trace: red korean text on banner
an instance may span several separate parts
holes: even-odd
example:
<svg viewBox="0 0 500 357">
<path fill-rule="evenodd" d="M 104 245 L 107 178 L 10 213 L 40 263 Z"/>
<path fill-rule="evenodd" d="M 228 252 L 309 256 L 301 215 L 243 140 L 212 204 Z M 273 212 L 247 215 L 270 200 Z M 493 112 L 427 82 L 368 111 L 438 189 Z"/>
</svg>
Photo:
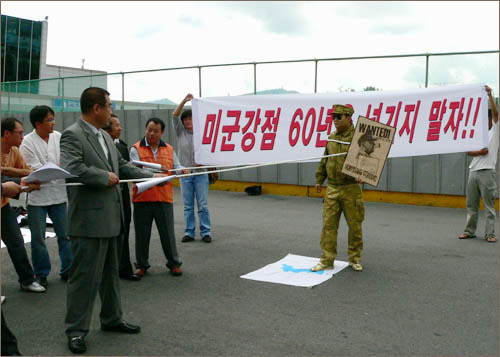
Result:
<svg viewBox="0 0 500 357">
<path fill-rule="evenodd" d="M 215 152 L 215 148 L 217 141 L 218 134 L 220 122 L 221 120 L 222 110 L 218 110 L 218 115 L 214 114 L 207 114 L 205 124 L 204 133 L 202 139 L 202 144 L 206 145 L 206 144 L 210 145 L 212 143 L 211 152 Z"/>
<path fill-rule="evenodd" d="M 321 135 L 321 133 L 326 131 L 326 138 L 329 134 L 330 136 L 333 120 L 333 115 L 334 107 L 332 106 L 333 107 L 327 110 L 327 114 L 325 118 L 325 124 L 322 124 L 322 120 L 324 111 L 324 107 L 321 107 L 319 116 L 318 121 L 317 130 L 316 143 L 315 147 L 325 147 L 327 143 L 327 140 L 321 140 L 322 133 Z"/>
<path fill-rule="evenodd" d="M 281 109 L 280 107 L 276 110 L 266 110 L 265 113 L 266 120 L 264 124 L 261 129 L 262 134 L 263 132 L 262 140 L 260 148 L 262 150 L 273 150 L 280 117 Z M 271 132 L 264 132 L 269 131 Z"/>
<path fill-rule="evenodd" d="M 374 117 L 370 117 L 370 114 L 372 106 L 373 105 L 369 104 L 367 110 L 366 117 L 378 122 L 380 121 L 381 113 L 382 115 L 383 102 L 381 102 L 378 108 L 374 109 L 373 114 Z"/>
<path fill-rule="evenodd" d="M 241 147 L 245 153 L 249 151 L 254 147 L 256 138 L 255 139 L 255 134 L 257 131 L 257 126 L 261 123 L 260 113 L 260 109 L 257 109 L 257 111 L 246 111 L 245 116 L 248 120 L 247 124 L 243 127 L 242 131 L 243 135 L 241 143 Z M 251 124 L 254 123 L 253 131 L 249 131 Z M 250 142 L 247 141 L 250 140 Z"/>
<path fill-rule="evenodd" d="M 405 121 L 402 127 L 398 133 L 399 136 L 401 137 L 403 133 L 409 134 L 409 143 L 412 143 L 416 122 L 418 118 L 418 114 L 421 101 L 419 100 L 418 100 L 416 105 L 412 104 L 409 104 L 405 105 L 404 110 L 406 113 Z M 414 113 L 413 115 L 413 119 L 410 127 L 410 124 L 412 113 Z"/>
<path fill-rule="evenodd" d="M 238 133 L 240 128 L 239 123 L 241 114 L 241 110 L 227 110 L 227 118 L 234 118 L 234 123 L 231 125 L 226 125 L 222 126 L 222 133 L 226 134 L 228 135 L 223 135 L 221 146 L 221 151 L 234 151 L 235 145 L 230 143 L 233 133 Z"/>
<path fill-rule="evenodd" d="M 386 113 L 390 115 L 386 124 L 395 128 L 397 128 L 397 125 L 400 111 L 402 103 L 403 102 L 399 101 L 397 107 L 395 106 L 388 106 L 386 110 Z M 394 124 L 392 125 L 391 125 L 393 120 L 394 120 Z"/>
</svg>

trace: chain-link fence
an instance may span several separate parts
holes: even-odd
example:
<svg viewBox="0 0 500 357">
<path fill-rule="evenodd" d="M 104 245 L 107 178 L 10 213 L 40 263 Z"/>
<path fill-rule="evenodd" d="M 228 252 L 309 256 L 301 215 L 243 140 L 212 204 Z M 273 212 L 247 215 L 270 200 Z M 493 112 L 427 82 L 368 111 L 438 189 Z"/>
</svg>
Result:
<svg viewBox="0 0 500 357">
<path fill-rule="evenodd" d="M 188 92 L 198 96 L 218 96 L 273 93 L 323 93 L 344 91 L 389 90 L 417 88 L 485 82 L 497 93 L 499 88 L 499 51 L 477 51 L 471 52 L 435 53 L 314 59 L 218 64 L 101 74 L 1 83 L 1 114 L 27 113 L 36 105 L 47 104 L 57 112 L 79 111 L 79 96 L 86 87 L 95 86 L 106 88 L 110 92 L 114 110 L 161 109 L 173 108 Z"/>
</svg>

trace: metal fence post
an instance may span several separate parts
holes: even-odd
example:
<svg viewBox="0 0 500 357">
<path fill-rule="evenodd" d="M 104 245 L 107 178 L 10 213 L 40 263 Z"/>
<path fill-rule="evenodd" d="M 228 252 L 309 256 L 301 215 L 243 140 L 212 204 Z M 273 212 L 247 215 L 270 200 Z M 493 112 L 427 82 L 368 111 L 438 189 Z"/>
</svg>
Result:
<svg viewBox="0 0 500 357">
<path fill-rule="evenodd" d="M 202 97 L 202 84 L 201 80 L 202 82 L 201 77 L 201 66 L 198 66 L 199 72 L 199 97 Z"/>
<path fill-rule="evenodd" d="M 314 83 L 314 93 L 317 93 L 317 74 L 318 64 L 318 60 L 316 59 L 314 60 L 315 64 L 315 68 Z"/>
<path fill-rule="evenodd" d="M 429 87 L 428 86 L 428 77 L 429 61 L 429 54 L 426 54 L 426 64 L 425 81 L 425 88 Z"/>
<path fill-rule="evenodd" d="M 124 83 L 124 74 L 125 73 L 121 72 L 122 82 L 122 98 L 121 109 L 124 110 L 125 108 L 124 101 L 125 103 L 124 88 L 125 88 Z"/>
<path fill-rule="evenodd" d="M 254 95 L 255 95 L 257 91 L 256 90 L 257 85 L 256 83 L 257 79 L 256 70 L 256 63 L 253 63 L 254 81 Z"/>
<path fill-rule="evenodd" d="M 64 78 L 61 78 L 62 84 L 62 112 L 66 111 L 65 110 L 64 101 L 65 96 L 64 92 L 65 94 Z"/>
</svg>

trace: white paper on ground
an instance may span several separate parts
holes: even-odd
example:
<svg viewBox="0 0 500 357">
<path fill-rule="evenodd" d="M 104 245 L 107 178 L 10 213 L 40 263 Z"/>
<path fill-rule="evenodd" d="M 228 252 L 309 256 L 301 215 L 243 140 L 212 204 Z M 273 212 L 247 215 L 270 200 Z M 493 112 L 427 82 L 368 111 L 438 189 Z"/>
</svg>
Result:
<svg viewBox="0 0 500 357">
<path fill-rule="evenodd" d="M 24 241 L 24 243 L 29 243 L 31 240 L 31 233 L 29 229 L 24 228 L 20 228 Z M 56 237 L 55 236 L 57 235 L 55 233 L 51 232 L 46 232 L 46 238 Z M 5 246 L 4 242 L 2 240 L 1 244 L 1 248 L 4 248 Z"/>
<path fill-rule="evenodd" d="M 75 176 L 51 162 L 47 162 L 46 164 L 31 173 L 23 182 L 30 183 L 35 181 L 46 182 L 57 179 L 61 179 L 70 178 Z"/>
<path fill-rule="evenodd" d="M 139 194 L 159 184 L 173 180 L 177 175 L 170 175 L 172 176 L 168 176 L 149 180 L 150 181 L 140 182 L 136 184 L 137 188 L 137 193 Z"/>
<path fill-rule="evenodd" d="M 335 260 L 334 265 L 334 269 L 330 269 L 317 272 L 310 271 L 310 268 L 314 266 L 319 262 L 319 258 L 308 257 L 289 254 L 282 259 L 253 272 L 240 276 L 242 278 L 252 280 L 276 283 L 302 287 L 311 287 L 320 284 L 329 279 L 334 275 L 348 266 L 347 262 Z"/>
<path fill-rule="evenodd" d="M 154 163 L 141 161 L 137 160 L 132 160 L 132 162 L 134 165 L 146 167 L 151 168 L 156 170 L 161 171 L 161 164 Z"/>
<path fill-rule="evenodd" d="M 20 224 L 22 219 L 25 218 L 27 218 L 27 215 L 19 215 L 18 217 L 17 215 L 17 220 L 18 224 Z M 52 220 L 47 216 L 46 219 L 46 224 L 53 224 Z"/>
</svg>

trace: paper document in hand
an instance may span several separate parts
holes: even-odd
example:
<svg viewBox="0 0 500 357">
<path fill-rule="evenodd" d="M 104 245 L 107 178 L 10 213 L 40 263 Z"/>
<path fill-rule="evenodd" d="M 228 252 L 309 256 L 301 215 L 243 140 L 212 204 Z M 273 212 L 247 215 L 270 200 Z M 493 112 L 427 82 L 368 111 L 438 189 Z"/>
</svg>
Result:
<svg viewBox="0 0 500 357">
<path fill-rule="evenodd" d="M 134 165 L 141 166 L 161 171 L 161 164 L 154 163 L 141 161 L 137 160 L 132 160 L 132 162 Z"/>
<path fill-rule="evenodd" d="M 168 182 L 174 179 L 178 175 L 170 175 L 172 176 L 168 176 L 149 180 L 150 181 L 141 182 L 136 184 L 137 189 L 137 193 L 139 194 L 159 184 Z"/>
<path fill-rule="evenodd" d="M 34 181 L 47 182 L 52 180 L 70 178 L 75 177 L 75 176 L 51 162 L 47 162 L 46 164 L 31 173 L 24 181 L 27 183 L 36 182 Z"/>
</svg>

